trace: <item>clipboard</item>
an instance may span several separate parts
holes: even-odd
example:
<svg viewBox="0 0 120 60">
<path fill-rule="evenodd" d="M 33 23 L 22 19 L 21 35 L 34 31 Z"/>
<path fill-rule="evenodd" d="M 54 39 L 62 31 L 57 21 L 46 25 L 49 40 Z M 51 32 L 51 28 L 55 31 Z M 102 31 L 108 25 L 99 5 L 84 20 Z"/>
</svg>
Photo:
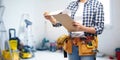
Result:
<svg viewBox="0 0 120 60">
<path fill-rule="evenodd" d="M 55 19 L 61 23 L 69 32 L 75 32 L 76 30 L 76 29 L 73 25 L 73 21 L 74 23 L 73 19 L 66 14 L 58 14 L 56 15 L 52 15 Z"/>
</svg>

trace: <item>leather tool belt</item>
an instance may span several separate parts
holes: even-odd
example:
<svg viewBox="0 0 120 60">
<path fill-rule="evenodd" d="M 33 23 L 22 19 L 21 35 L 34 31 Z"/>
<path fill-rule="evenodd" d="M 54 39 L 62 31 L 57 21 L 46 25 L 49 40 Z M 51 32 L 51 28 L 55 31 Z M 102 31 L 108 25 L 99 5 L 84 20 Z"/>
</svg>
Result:
<svg viewBox="0 0 120 60">
<path fill-rule="evenodd" d="M 74 45 L 78 47 L 79 55 L 82 56 L 92 55 L 96 54 L 98 45 L 98 38 L 96 36 L 90 37 L 92 36 L 88 36 L 84 37 L 80 37 L 68 38 L 64 43 L 63 47 L 66 52 L 70 54 L 72 53 L 72 45 Z"/>
</svg>

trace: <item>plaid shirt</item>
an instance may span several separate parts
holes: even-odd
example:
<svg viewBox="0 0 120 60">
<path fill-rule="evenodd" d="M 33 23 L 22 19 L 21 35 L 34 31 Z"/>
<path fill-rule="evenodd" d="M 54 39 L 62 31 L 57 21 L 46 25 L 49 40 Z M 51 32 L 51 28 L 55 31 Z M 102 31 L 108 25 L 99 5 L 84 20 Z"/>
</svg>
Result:
<svg viewBox="0 0 120 60">
<path fill-rule="evenodd" d="M 83 18 L 83 25 L 87 27 L 94 27 L 96 31 L 96 33 L 94 34 L 89 33 L 85 32 L 85 36 L 95 36 L 101 34 L 104 28 L 104 17 L 103 6 L 99 1 L 95 0 L 88 0 L 84 5 Z M 71 11 L 71 18 L 74 19 L 74 16 L 77 10 L 79 5 L 78 6 L 79 1 L 73 1 L 68 5 L 67 9 Z"/>
</svg>

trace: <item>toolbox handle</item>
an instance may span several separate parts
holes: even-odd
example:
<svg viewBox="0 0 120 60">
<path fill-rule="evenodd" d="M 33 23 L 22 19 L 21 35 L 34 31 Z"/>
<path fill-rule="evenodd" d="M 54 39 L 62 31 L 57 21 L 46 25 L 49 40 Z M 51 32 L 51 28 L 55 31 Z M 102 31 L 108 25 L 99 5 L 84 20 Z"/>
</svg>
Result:
<svg viewBox="0 0 120 60">
<path fill-rule="evenodd" d="M 16 36 L 16 30 L 14 28 L 10 28 L 9 31 L 9 39 L 17 37 Z M 14 36 L 12 38 L 12 34 L 13 32 Z"/>
</svg>

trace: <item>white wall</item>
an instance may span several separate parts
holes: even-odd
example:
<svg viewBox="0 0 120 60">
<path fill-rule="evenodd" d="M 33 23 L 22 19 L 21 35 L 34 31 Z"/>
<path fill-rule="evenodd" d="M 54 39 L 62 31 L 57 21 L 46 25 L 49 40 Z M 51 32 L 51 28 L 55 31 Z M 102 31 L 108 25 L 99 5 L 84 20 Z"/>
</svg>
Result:
<svg viewBox="0 0 120 60">
<path fill-rule="evenodd" d="M 120 42 L 119 44 L 120 40 L 120 34 L 119 36 L 120 32 L 120 25 L 119 27 L 120 23 L 118 22 L 120 22 L 119 18 L 120 20 L 120 7 L 119 9 L 120 3 L 119 5 L 120 1 L 120 0 L 113 0 L 115 1 L 111 0 L 110 0 L 111 4 L 110 8 L 111 10 L 110 9 L 111 13 L 109 14 L 111 14 L 110 18 L 111 16 L 111 24 L 110 28 L 109 25 L 107 29 L 107 26 L 103 33 L 100 37 L 99 44 L 99 50 L 105 53 L 110 55 L 114 55 L 115 53 L 115 49 L 116 47 L 120 47 Z"/>
<path fill-rule="evenodd" d="M 42 40 L 44 36 L 45 31 L 44 30 L 44 24 L 45 26 L 44 21 L 43 16 L 42 16 L 44 8 L 43 5 L 45 5 L 45 2 L 43 2 L 40 0 L 3 0 L 3 4 L 6 8 L 5 9 L 4 18 L 3 16 L 5 24 L 5 25 L 8 31 L 9 28 L 16 28 L 17 32 L 18 33 L 20 25 L 20 23 L 22 20 L 22 15 L 27 13 L 28 14 L 30 15 L 30 21 L 32 21 L 33 25 L 32 23 L 33 28 L 32 26 L 33 29 L 32 29 L 34 37 L 33 35 L 33 41 L 35 41 L 35 44 L 38 44 L 40 40 Z"/>
<path fill-rule="evenodd" d="M 61 34 L 66 33 L 67 33 L 65 29 L 62 27 L 57 28 L 53 27 L 52 26 L 49 21 L 44 22 L 46 21 L 45 20 L 42 15 L 44 11 L 52 11 L 59 10 L 65 8 L 65 7 L 68 3 L 71 0 L 59 0 L 61 1 L 57 0 L 4 0 L 3 3 L 4 4 L 6 8 L 4 16 L 5 26 L 6 24 L 7 29 L 13 27 L 14 27 L 18 30 L 16 31 L 20 30 L 18 29 L 21 18 L 21 15 L 24 13 L 29 13 L 31 18 L 31 20 L 33 23 L 33 29 L 34 39 L 36 43 L 36 45 L 40 43 L 38 42 L 44 38 L 45 35 L 47 39 L 52 40 L 56 40 Z M 120 38 L 119 36 L 120 32 L 120 26 L 119 22 L 120 12 L 119 13 L 120 9 L 119 6 L 120 6 L 119 2 L 120 2 L 119 0 L 114 0 L 116 1 L 111 0 L 111 26 L 109 28 L 105 28 L 105 29 L 102 35 L 99 36 L 99 50 L 104 53 L 111 55 L 114 55 L 115 53 L 114 49 L 117 47 L 120 47 L 120 42 L 119 44 L 120 40 L 119 40 Z"/>
<path fill-rule="evenodd" d="M 43 16 L 43 12 L 48 11 L 54 11 L 65 8 L 65 7 L 68 2 L 68 0 L 61 0 L 60 2 L 57 0 L 51 0 L 53 1 L 49 0 L 48 1 L 46 0 L 0 0 L 2 1 L 2 5 L 4 5 L 6 7 L 5 10 L 3 18 L 5 23 L 5 25 L 7 29 L 7 32 L 9 28 L 15 28 L 17 32 L 18 35 L 20 24 L 21 26 L 21 21 L 23 21 L 22 15 L 25 14 L 29 14 L 30 16 L 30 22 L 31 20 L 33 24 L 32 25 L 33 36 L 33 40 L 32 43 L 33 41 L 35 45 L 38 45 L 42 39 L 43 39 L 46 35 L 48 39 L 51 40 L 55 40 L 57 38 L 56 35 L 58 28 L 56 31 L 56 28 L 50 29 L 50 27 L 52 27 L 50 23 L 48 22 L 50 21 L 45 22 L 45 20 Z M 44 30 L 46 29 L 45 26 L 49 29 L 48 30 Z M 51 34 L 51 31 L 55 33 L 53 34 Z M 50 25 L 47 25 L 48 23 Z M 57 2 L 57 6 L 56 4 Z M 45 24 L 46 22 L 47 24 Z M 53 30 L 55 31 L 52 31 Z M 45 34 L 46 33 L 48 34 Z"/>
</svg>

